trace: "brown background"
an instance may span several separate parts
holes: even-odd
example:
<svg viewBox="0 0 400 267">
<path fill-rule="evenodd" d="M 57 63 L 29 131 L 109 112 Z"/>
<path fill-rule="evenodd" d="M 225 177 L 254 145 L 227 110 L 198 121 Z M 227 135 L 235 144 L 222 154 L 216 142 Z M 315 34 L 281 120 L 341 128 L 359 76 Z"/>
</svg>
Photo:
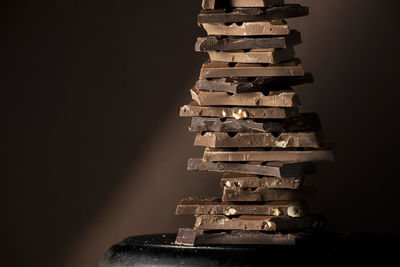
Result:
<svg viewBox="0 0 400 267">
<path fill-rule="evenodd" d="M 200 7 L 200 0 L 138 1 L 61 0 L 57 1 L 11 1 L 0 6 L 1 16 L 1 87 L 4 165 L 1 177 L 1 238 L 2 266 L 95 266 L 101 255 L 109 246 L 127 236 L 147 233 L 174 232 L 179 226 L 191 226 L 193 217 L 174 217 L 175 206 L 179 199 L 189 196 L 219 196 L 218 174 L 185 172 L 185 162 L 191 155 L 201 155 L 200 149 L 192 149 L 193 136 L 186 131 L 190 120 L 178 118 L 178 107 L 189 101 L 189 89 L 195 81 L 205 56 L 193 52 L 195 37 L 204 33 L 196 27 L 196 15 Z M 399 147 L 398 116 L 399 35 L 398 22 L 399 1 L 331 0 L 310 0 L 311 17 L 290 20 L 291 25 L 302 32 L 303 45 L 295 49 L 307 69 L 315 74 L 315 85 L 298 87 L 305 111 L 315 111 L 320 114 L 326 137 L 335 149 L 337 163 L 322 165 L 312 183 L 320 188 L 318 199 L 310 205 L 313 211 L 325 213 L 329 220 L 329 230 L 345 231 L 399 233 L 398 190 L 400 182 L 396 171 Z"/>
</svg>

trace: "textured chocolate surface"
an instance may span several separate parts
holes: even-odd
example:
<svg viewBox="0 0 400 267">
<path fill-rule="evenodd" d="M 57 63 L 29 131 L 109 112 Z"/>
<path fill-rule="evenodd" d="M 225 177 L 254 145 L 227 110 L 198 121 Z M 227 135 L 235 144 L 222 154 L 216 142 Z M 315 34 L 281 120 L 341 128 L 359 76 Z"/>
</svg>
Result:
<svg viewBox="0 0 400 267">
<path fill-rule="evenodd" d="M 273 21 L 251 22 L 247 22 L 233 23 L 228 25 L 224 23 L 204 23 L 200 25 L 207 31 L 208 35 L 214 35 L 219 36 L 223 35 L 232 36 L 249 36 L 272 35 L 286 35 L 290 33 L 290 29 L 285 20 L 275 20 Z"/>
<path fill-rule="evenodd" d="M 235 188 L 242 189 L 259 188 L 282 189 L 298 189 L 304 185 L 305 181 L 305 177 L 301 177 L 281 178 L 276 177 L 260 176 L 252 174 L 229 173 L 225 173 L 221 180 L 220 185 L 227 188 Z"/>
<path fill-rule="evenodd" d="M 270 201 L 285 201 L 304 200 L 315 195 L 316 190 L 309 188 L 303 188 L 298 190 L 286 189 L 273 189 L 264 187 L 253 189 L 232 188 L 224 187 L 224 191 L 223 195 L 222 200 L 226 202 L 247 202 Z"/>
<path fill-rule="evenodd" d="M 294 56 L 294 52 L 293 48 L 279 49 L 270 48 L 268 49 L 253 49 L 249 51 L 237 50 L 239 51 L 208 51 L 209 56 L 211 61 L 227 62 L 244 63 L 265 63 L 274 64 L 285 61 L 291 60 Z"/>
</svg>

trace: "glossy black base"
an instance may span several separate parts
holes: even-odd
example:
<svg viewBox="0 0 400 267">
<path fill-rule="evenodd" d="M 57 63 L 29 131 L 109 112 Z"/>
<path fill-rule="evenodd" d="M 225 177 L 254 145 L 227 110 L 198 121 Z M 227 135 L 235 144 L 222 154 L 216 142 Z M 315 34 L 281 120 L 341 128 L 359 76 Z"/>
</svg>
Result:
<svg viewBox="0 0 400 267">
<path fill-rule="evenodd" d="M 294 246 L 265 246 L 244 245 L 183 247 L 174 244 L 176 234 L 139 236 L 128 238 L 110 248 L 105 254 L 100 263 L 99 267 L 154 266 L 283 266 L 382 266 L 397 266 L 398 262 L 399 244 L 400 238 L 391 236 L 320 233 L 311 238 L 300 242 Z"/>
</svg>

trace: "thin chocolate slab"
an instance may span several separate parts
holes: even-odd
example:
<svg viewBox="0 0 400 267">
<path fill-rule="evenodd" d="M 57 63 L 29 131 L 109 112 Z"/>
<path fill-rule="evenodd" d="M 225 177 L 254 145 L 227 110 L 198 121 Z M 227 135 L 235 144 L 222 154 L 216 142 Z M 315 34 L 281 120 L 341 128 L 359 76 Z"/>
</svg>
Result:
<svg viewBox="0 0 400 267">
<path fill-rule="evenodd" d="M 197 81 L 195 86 L 197 89 L 211 91 L 235 93 L 246 93 L 259 91 L 260 92 L 267 92 L 271 90 L 279 90 L 286 89 L 292 86 L 313 82 L 313 77 L 311 73 L 305 73 L 305 76 L 297 76 L 275 77 L 266 77 L 246 78 L 247 77 L 232 78 L 201 79 Z"/>
<path fill-rule="evenodd" d="M 228 25 L 224 23 L 205 23 L 200 25 L 206 30 L 208 35 L 214 35 L 219 36 L 223 35 L 228 36 L 249 36 L 272 35 L 286 35 L 290 33 L 290 29 L 286 21 L 282 20 L 275 20 L 273 21 L 251 22 L 247 22 L 233 23 Z"/>
<path fill-rule="evenodd" d="M 195 45 L 195 51 L 202 52 L 219 50 L 220 51 L 231 51 L 247 49 L 256 49 L 279 48 L 286 48 L 294 46 L 301 44 L 301 36 L 300 32 L 292 29 L 288 35 L 278 36 L 249 37 L 221 37 L 215 36 L 199 37 Z"/>
<path fill-rule="evenodd" d="M 252 188 L 263 188 L 261 187 L 272 189 L 298 189 L 304 185 L 305 181 L 305 177 L 301 177 L 283 178 L 259 176 L 251 174 L 227 173 L 225 173 L 222 178 L 220 184 L 222 187 L 231 188 L 247 189 Z"/>
<path fill-rule="evenodd" d="M 214 162 L 204 161 L 201 159 L 196 159 L 192 158 L 188 160 L 187 169 L 190 171 L 210 171 L 219 172 L 240 173 L 244 173 L 268 176 L 284 178 L 298 177 L 315 173 L 315 166 L 313 163 L 305 162 L 271 162 L 264 164 L 238 163 Z"/>
<path fill-rule="evenodd" d="M 304 72 L 303 67 L 299 59 L 295 59 L 295 60 L 287 62 L 275 64 L 252 64 L 238 63 L 216 62 L 208 61 L 204 63 L 201 69 L 200 74 L 200 79 L 214 78 L 235 77 L 262 77 L 285 76 L 304 76 Z"/>
<path fill-rule="evenodd" d="M 310 197 L 315 195 L 315 190 L 311 188 L 302 188 L 301 190 L 281 189 L 273 189 L 264 187 L 253 189 L 230 188 L 224 187 L 223 195 L 222 200 L 225 202 L 247 202 L 270 201 L 283 201 L 306 200 Z"/>
<path fill-rule="evenodd" d="M 192 99 L 202 106 L 241 106 L 264 107 L 295 107 L 301 104 L 298 96 L 294 90 L 270 91 L 268 93 L 258 92 L 235 94 L 232 95 L 228 93 L 222 92 L 212 92 L 202 91 L 195 88 L 190 90 L 192 97 Z"/>
<path fill-rule="evenodd" d="M 175 243 L 179 245 L 189 246 L 206 245 L 295 245 L 299 241 L 306 239 L 310 235 L 307 233 L 298 232 L 296 233 L 272 233 L 260 231 L 237 230 L 216 232 L 214 231 L 208 231 L 181 228 L 178 232 Z"/>
<path fill-rule="evenodd" d="M 251 216 L 245 215 L 233 218 L 230 218 L 226 216 L 216 215 L 198 215 L 193 229 L 208 230 L 247 230 L 270 231 L 272 232 L 277 231 L 294 230 L 314 228 L 322 226 L 323 219 L 319 216 L 307 216 L 298 218 L 294 218 L 286 216 Z"/>
<path fill-rule="evenodd" d="M 220 8 L 239 7 L 267 7 L 275 5 L 282 5 L 284 4 L 284 0 L 202 0 L 202 8 L 205 9 L 216 9 Z"/>
<path fill-rule="evenodd" d="M 300 115 L 282 120 L 242 119 L 240 120 L 227 118 L 227 119 L 201 117 L 193 117 L 191 123 L 189 130 L 192 132 L 219 132 L 242 133 L 277 133 L 293 131 L 312 131 L 320 129 L 320 122 L 317 114 L 313 113 L 301 113 Z"/>
<path fill-rule="evenodd" d="M 256 108 L 248 107 L 244 108 L 232 107 L 220 107 L 200 106 L 194 101 L 188 105 L 181 107 L 180 112 L 180 117 L 213 117 L 228 118 L 241 119 L 245 117 L 249 119 L 282 119 L 292 117 L 298 115 L 298 108 Z"/>
<path fill-rule="evenodd" d="M 270 133 L 236 133 L 216 132 L 205 132 L 197 135 L 193 146 L 204 146 L 212 148 L 234 148 L 259 147 L 282 148 L 297 148 L 301 147 L 306 148 L 320 148 L 320 138 L 316 132 L 306 132 L 286 133 L 282 133 L 277 136 L 275 136 Z"/>
<path fill-rule="evenodd" d="M 295 201 L 274 201 L 263 203 L 257 203 L 253 204 L 245 203 L 234 203 L 222 202 L 217 200 L 185 199 L 178 204 L 176 211 L 176 215 L 190 214 L 199 215 L 224 215 L 228 216 L 245 215 L 263 215 L 278 216 L 283 215 L 291 217 L 301 217 L 303 214 L 302 208 L 300 203 Z"/>
<path fill-rule="evenodd" d="M 276 6 L 265 8 L 245 8 L 223 9 L 206 10 L 202 10 L 198 16 L 198 24 L 209 23 L 222 23 L 245 22 L 267 21 L 284 19 L 305 16 L 309 15 L 309 9 L 298 4 L 288 4 L 284 5 Z"/>
<path fill-rule="evenodd" d="M 209 56 L 211 61 L 229 62 L 244 63 L 267 63 L 274 64 L 285 61 L 291 60 L 294 56 L 294 52 L 293 48 L 279 49 L 270 48 L 268 49 L 260 49 L 254 50 L 254 49 L 247 51 L 242 50 L 230 51 L 208 51 Z"/>
<path fill-rule="evenodd" d="M 290 151 L 286 150 L 282 151 L 271 151 L 259 150 L 253 151 L 243 150 L 235 151 L 219 149 L 214 149 L 206 148 L 204 153 L 203 160 L 207 161 L 211 161 L 218 162 L 216 161 L 231 162 L 246 162 L 250 161 L 257 162 L 282 161 L 297 162 L 311 162 L 330 161 L 334 161 L 334 157 L 332 151 L 328 150 L 321 150 L 299 151 Z"/>
</svg>

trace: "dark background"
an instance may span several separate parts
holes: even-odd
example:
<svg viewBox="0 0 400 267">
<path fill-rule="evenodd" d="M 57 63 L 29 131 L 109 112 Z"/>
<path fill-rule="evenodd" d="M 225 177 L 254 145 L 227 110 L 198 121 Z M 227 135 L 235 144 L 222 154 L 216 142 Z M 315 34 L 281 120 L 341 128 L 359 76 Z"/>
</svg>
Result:
<svg viewBox="0 0 400 267">
<path fill-rule="evenodd" d="M 0 5 L 1 71 L 0 86 L 1 90 L 4 158 L 1 179 L 1 198 L 0 246 L 3 266 L 95 266 L 104 251 L 114 243 L 130 235 L 176 231 L 178 227 L 191 225 L 194 218 L 174 216 L 175 205 L 182 198 L 190 196 L 213 196 L 221 194 L 218 185 L 219 174 L 185 172 L 185 162 L 191 156 L 201 154 L 200 150 L 192 148 L 193 136 L 186 131 L 190 120 L 178 117 L 179 106 L 188 102 L 190 98 L 188 89 L 194 84 L 205 56 L 193 52 L 193 45 L 197 36 L 205 34 L 196 26 L 196 15 L 200 8 L 200 0 L 94 1 L 9 1 Z M 309 204 L 314 211 L 323 213 L 329 218 L 329 230 L 362 232 L 399 233 L 398 225 L 399 215 L 397 162 L 399 149 L 398 114 L 399 39 L 398 20 L 399 0 L 372 1 L 358 0 L 312 0 L 303 2 L 311 7 L 311 17 L 289 20 L 292 27 L 302 31 L 303 44 L 295 49 L 303 61 L 306 70 L 314 72 L 315 84 L 297 87 L 303 102 L 303 111 L 319 112 L 327 139 L 335 150 L 337 163 L 322 165 L 312 183 L 319 187 L 318 200 Z"/>
</svg>

